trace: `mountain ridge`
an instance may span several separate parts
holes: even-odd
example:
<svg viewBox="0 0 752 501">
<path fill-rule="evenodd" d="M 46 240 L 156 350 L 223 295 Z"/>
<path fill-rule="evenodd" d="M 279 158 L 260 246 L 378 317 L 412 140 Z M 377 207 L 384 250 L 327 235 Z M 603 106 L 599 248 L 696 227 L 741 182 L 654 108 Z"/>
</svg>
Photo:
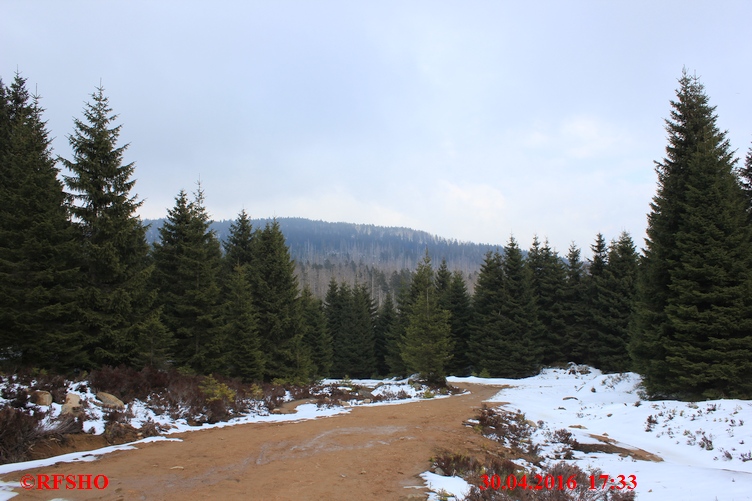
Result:
<svg viewBox="0 0 752 501">
<path fill-rule="evenodd" d="M 379 301 L 380 291 L 395 291 L 404 275 L 404 270 L 413 271 L 427 250 L 436 268 L 444 258 L 450 271 L 461 271 L 471 289 L 487 251 L 501 250 L 501 245 L 481 244 L 450 239 L 419 230 L 405 227 L 391 227 L 368 224 L 323 221 L 297 217 L 250 219 L 254 228 L 259 229 L 276 220 L 286 240 L 292 259 L 296 261 L 297 274 L 302 286 L 308 286 L 316 296 L 322 297 L 331 279 L 352 283 L 372 283 L 372 295 Z M 152 244 L 160 239 L 158 231 L 164 222 L 163 218 L 143 220 L 149 226 L 147 230 L 147 241 Z M 233 220 L 220 220 L 211 222 L 211 228 L 222 242 L 228 237 Z"/>
</svg>

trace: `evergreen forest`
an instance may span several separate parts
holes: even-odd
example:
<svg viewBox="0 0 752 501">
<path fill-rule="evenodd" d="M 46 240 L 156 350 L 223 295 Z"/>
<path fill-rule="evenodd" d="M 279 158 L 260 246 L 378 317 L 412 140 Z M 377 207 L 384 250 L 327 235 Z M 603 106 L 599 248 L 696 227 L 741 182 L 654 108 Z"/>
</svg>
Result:
<svg viewBox="0 0 752 501">
<path fill-rule="evenodd" d="M 40 97 L 29 92 L 26 80 L 18 73 L 8 86 L 0 80 L 0 364 L 5 372 L 34 368 L 65 374 L 108 366 L 169 368 L 248 381 L 304 382 L 325 377 L 365 377 L 419 374 L 422 379 L 441 386 L 448 374 L 519 378 L 535 374 L 543 367 L 572 363 L 592 365 L 606 372 L 637 371 L 654 398 L 752 398 L 752 148 L 741 163 L 736 157 L 700 80 L 683 71 L 665 123 L 667 135 L 666 157 L 655 163 L 657 191 L 648 209 L 647 240 L 639 251 L 630 234 L 594 235 L 587 260 L 574 242 L 562 256 L 542 237 L 524 244 L 511 237 L 502 248 L 469 244 L 476 256 L 465 255 L 459 242 L 425 237 L 403 228 L 412 246 L 409 254 L 399 255 L 386 240 L 365 250 L 352 247 L 343 258 L 353 273 L 319 273 L 334 266 L 327 256 L 345 252 L 336 244 L 320 242 L 324 254 L 304 256 L 315 236 L 290 244 L 276 219 L 259 222 L 243 211 L 220 232 L 212 224 L 208 195 L 199 182 L 193 190 L 180 190 L 161 224 L 150 226 L 136 214 L 142 203 L 135 194 L 136 164 L 128 159 L 127 145 L 119 144 L 121 127 L 102 87 L 96 88 L 67 137 L 72 151 L 69 159 L 53 155 Z M 379 227 L 361 227 L 377 241 L 385 235 Z"/>
</svg>

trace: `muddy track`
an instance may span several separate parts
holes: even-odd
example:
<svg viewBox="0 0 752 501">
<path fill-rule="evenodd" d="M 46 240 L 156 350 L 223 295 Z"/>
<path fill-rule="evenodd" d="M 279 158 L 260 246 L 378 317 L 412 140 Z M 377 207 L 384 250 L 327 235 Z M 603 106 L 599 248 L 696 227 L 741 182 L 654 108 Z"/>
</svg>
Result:
<svg viewBox="0 0 752 501">
<path fill-rule="evenodd" d="M 459 383 L 471 393 L 451 397 L 397 405 L 366 407 L 356 407 L 348 414 L 301 422 L 250 424 L 174 435 L 184 441 L 138 444 L 138 450 L 120 451 L 102 456 L 98 461 L 78 464 L 60 463 L 54 466 L 4 475 L 2 481 L 17 481 L 26 473 L 55 475 L 102 474 L 108 477 L 109 485 L 105 490 L 15 491 L 21 494 L 16 499 L 49 499 L 59 497 L 71 500 L 109 499 L 118 500 L 376 500 L 400 500 L 426 491 L 408 487 L 424 485 L 418 474 L 429 469 L 431 457 L 442 450 L 461 453 L 478 452 L 494 445 L 462 422 L 473 417 L 483 402 L 498 392 L 498 387 Z"/>
</svg>

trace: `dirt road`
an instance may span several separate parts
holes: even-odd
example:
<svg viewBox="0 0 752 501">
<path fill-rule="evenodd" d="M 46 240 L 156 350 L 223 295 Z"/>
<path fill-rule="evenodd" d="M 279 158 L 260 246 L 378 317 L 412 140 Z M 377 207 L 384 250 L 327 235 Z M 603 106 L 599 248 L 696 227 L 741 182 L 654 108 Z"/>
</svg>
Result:
<svg viewBox="0 0 752 501">
<path fill-rule="evenodd" d="M 460 384 L 471 393 L 446 398 L 396 405 L 354 408 L 349 414 L 295 423 L 248 424 L 176 435 L 183 442 L 160 442 L 138 445 L 138 450 L 111 452 L 95 462 L 74 464 L 66 463 L 30 471 L 21 471 L 2 476 L 4 481 L 17 481 L 25 474 L 106 475 L 110 483 L 105 490 L 15 491 L 21 494 L 13 500 L 63 498 L 71 500 L 111 499 L 116 500 L 399 500 L 426 490 L 405 487 L 424 485 L 418 474 L 429 469 L 431 456 L 443 450 L 460 453 L 478 451 L 492 443 L 461 423 L 473 417 L 482 403 L 500 390 L 496 387 Z"/>
</svg>

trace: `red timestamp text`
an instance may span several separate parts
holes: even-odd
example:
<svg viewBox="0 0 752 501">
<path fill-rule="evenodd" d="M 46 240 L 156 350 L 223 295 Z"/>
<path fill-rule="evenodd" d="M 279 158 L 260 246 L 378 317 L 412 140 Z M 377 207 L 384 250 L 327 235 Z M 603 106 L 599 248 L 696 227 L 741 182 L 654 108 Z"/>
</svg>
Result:
<svg viewBox="0 0 752 501">
<path fill-rule="evenodd" d="M 482 491 L 489 489 L 498 490 L 513 490 L 517 489 L 534 490 L 575 490 L 578 486 L 577 476 L 573 475 L 569 477 L 537 474 L 528 476 L 524 475 L 519 476 L 509 475 L 504 478 L 497 474 L 491 475 L 484 474 L 480 477 L 482 482 L 478 487 Z M 637 486 L 636 475 L 619 475 L 612 477 L 605 474 L 588 476 L 589 485 L 585 484 L 588 490 L 634 490 Z"/>
</svg>

